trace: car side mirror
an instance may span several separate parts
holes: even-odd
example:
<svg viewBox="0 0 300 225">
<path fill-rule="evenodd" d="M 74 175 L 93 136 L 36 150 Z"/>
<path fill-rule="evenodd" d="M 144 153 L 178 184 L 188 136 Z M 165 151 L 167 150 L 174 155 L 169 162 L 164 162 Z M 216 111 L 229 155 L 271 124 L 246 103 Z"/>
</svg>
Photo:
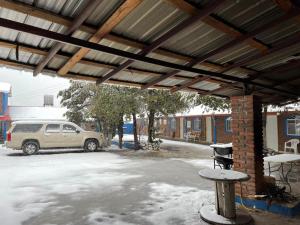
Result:
<svg viewBox="0 0 300 225">
<path fill-rule="evenodd" d="M 76 130 L 76 133 L 79 134 L 81 132 L 78 130 Z"/>
</svg>

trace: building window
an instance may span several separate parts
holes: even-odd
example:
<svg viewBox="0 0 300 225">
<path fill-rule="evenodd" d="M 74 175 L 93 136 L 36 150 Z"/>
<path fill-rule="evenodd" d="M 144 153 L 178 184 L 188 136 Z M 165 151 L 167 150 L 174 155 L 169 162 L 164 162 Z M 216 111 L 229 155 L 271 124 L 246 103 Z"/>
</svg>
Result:
<svg viewBox="0 0 300 225">
<path fill-rule="evenodd" d="M 44 106 L 54 106 L 54 96 L 52 95 L 44 95 Z"/>
<path fill-rule="evenodd" d="M 193 120 L 193 130 L 198 131 L 202 130 L 201 129 L 201 120 L 198 118 L 197 118 Z"/>
<path fill-rule="evenodd" d="M 176 130 L 176 120 L 177 119 L 173 118 L 171 120 L 171 125 L 170 126 L 171 130 Z"/>
<path fill-rule="evenodd" d="M 289 136 L 300 136 L 300 118 L 299 116 L 295 116 L 297 117 L 287 119 L 286 122 L 286 134 Z"/>
<path fill-rule="evenodd" d="M 188 120 L 186 122 L 186 128 L 189 129 L 191 128 L 191 122 L 192 121 Z"/>
<path fill-rule="evenodd" d="M 225 124 L 225 131 L 228 132 L 232 132 L 232 117 L 228 117 L 227 119 L 226 117 Z"/>
</svg>

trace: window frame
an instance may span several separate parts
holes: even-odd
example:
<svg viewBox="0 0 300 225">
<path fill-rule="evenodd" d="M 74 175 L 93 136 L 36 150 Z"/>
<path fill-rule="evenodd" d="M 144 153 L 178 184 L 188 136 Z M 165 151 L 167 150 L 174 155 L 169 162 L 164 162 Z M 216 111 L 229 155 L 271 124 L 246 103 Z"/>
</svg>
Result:
<svg viewBox="0 0 300 225">
<path fill-rule="evenodd" d="M 29 124 L 23 123 L 25 124 L 16 124 L 12 130 L 12 133 L 37 133 L 38 132 L 42 129 L 43 125 L 42 123 L 27 123 Z M 16 129 L 21 126 L 26 126 L 30 127 L 31 126 L 36 126 L 35 125 L 40 127 L 38 129 L 29 131 L 30 130 L 26 131 L 22 130 L 23 131 L 18 131 L 16 132 Z"/>
<path fill-rule="evenodd" d="M 170 119 L 170 130 L 175 131 L 176 131 L 176 124 L 177 126 L 176 122 L 176 118 L 174 117 Z"/>
<path fill-rule="evenodd" d="M 192 124 L 192 130 L 195 131 L 201 131 L 202 129 L 202 119 L 200 118 L 194 118 L 192 121 L 193 126 Z M 199 123 L 199 128 L 195 128 L 195 122 L 198 121 Z"/>
<path fill-rule="evenodd" d="M 228 133 L 232 133 L 232 117 L 231 116 L 226 118 L 225 119 L 225 132 Z M 230 120 L 230 129 L 228 129 L 228 124 Z"/>
<path fill-rule="evenodd" d="M 62 124 L 62 130 L 61 128 L 62 133 L 76 133 L 76 130 L 78 130 L 76 126 L 69 124 Z M 76 129 L 74 131 L 70 130 L 64 130 L 64 127 L 65 125 L 74 127 Z"/>
<path fill-rule="evenodd" d="M 299 121 L 298 125 L 299 123 L 300 125 L 300 118 L 298 118 L 295 116 L 293 117 L 286 118 L 285 123 L 285 129 L 286 127 L 285 132 L 286 136 L 291 137 L 300 137 L 300 126 L 298 130 L 299 130 L 299 134 L 297 134 L 297 127 L 296 129 L 297 124 L 296 121 Z M 289 127 L 288 125 L 290 120 L 294 120 L 295 130 L 295 134 L 290 134 L 289 131 Z"/>
<path fill-rule="evenodd" d="M 62 125 L 57 123 L 48 123 L 50 124 L 46 124 L 45 129 L 45 133 L 61 133 L 62 129 Z M 57 131 L 50 131 L 52 132 L 47 131 L 47 127 L 50 125 L 59 125 L 59 130 Z"/>
</svg>

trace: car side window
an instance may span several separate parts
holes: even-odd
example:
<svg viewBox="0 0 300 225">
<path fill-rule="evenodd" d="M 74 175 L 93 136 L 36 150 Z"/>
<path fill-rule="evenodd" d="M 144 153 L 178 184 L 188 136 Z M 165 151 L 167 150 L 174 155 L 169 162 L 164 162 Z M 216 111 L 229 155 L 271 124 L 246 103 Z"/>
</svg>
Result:
<svg viewBox="0 0 300 225">
<path fill-rule="evenodd" d="M 46 127 L 45 131 L 48 133 L 59 133 L 60 131 L 60 124 L 48 124 Z"/>
<path fill-rule="evenodd" d="M 73 126 L 68 124 L 64 124 L 63 127 L 63 132 L 68 133 L 75 133 L 76 131 L 76 127 Z"/>
<path fill-rule="evenodd" d="M 37 132 L 41 129 L 43 125 L 41 124 L 17 124 L 14 128 L 12 132 L 13 133 L 33 133 Z"/>
</svg>

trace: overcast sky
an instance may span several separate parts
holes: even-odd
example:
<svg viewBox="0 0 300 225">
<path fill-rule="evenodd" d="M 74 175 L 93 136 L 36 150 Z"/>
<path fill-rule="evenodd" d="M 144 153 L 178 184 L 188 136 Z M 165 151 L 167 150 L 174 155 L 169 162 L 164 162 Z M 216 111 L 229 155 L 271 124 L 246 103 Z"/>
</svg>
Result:
<svg viewBox="0 0 300 225">
<path fill-rule="evenodd" d="M 54 95 L 54 107 L 60 107 L 59 100 L 56 96 L 60 90 L 65 89 L 69 87 L 69 80 L 64 78 L 52 77 L 45 75 L 38 75 L 37 77 L 33 77 L 32 72 L 28 72 L 22 71 L 6 68 L 0 67 L 0 82 L 6 82 L 11 84 L 12 88 L 12 96 L 9 103 L 12 106 L 43 106 L 43 99 L 44 95 Z"/>
</svg>

